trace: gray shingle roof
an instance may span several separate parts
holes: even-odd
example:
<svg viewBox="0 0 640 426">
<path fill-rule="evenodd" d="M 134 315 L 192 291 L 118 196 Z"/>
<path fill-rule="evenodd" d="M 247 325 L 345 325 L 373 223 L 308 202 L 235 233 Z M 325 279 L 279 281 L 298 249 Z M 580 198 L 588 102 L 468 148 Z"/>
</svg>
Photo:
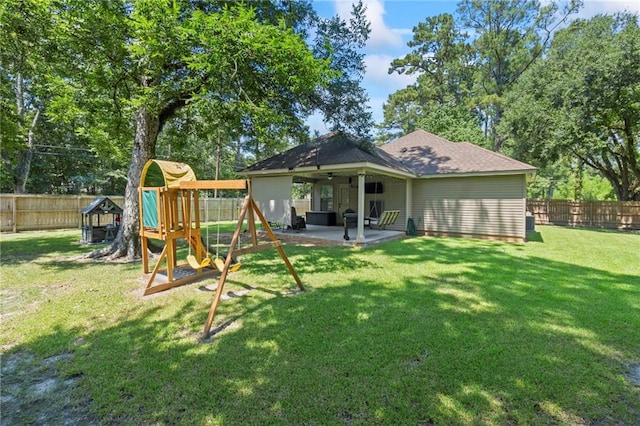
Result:
<svg viewBox="0 0 640 426">
<path fill-rule="evenodd" d="M 451 142 L 438 136 L 419 129 L 381 147 L 380 148 L 397 159 L 419 176 L 429 175 L 501 172 L 512 172 L 517 171 L 532 172 L 537 169 L 530 165 L 510 158 L 467 142 Z"/>
<path fill-rule="evenodd" d="M 336 131 L 322 136 L 309 143 L 300 145 L 249 166 L 245 171 L 250 172 L 294 169 L 304 167 L 326 166 L 359 163 L 371 163 L 422 176 L 451 174 L 523 172 L 527 173 L 534 172 L 537 168 L 467 142 L 452 142 L 423 130 L 417 130 L 380 147 L 364 148 L 355 137 Z"/>
<path fill-rule="evenodd" d="M 404 171 L 408 171 L 406 167 L 391 155 L 375 146 L 368 150 L 354 137 L 339 131 L 335 131 L 317 138 L 311 142 L 300 145 L 249 166 L 246 171 L 255 171 L 285 169 L 292 169 L 304 167 L 325 166 L 354 163 L 372 163 Z"/>
</svg>

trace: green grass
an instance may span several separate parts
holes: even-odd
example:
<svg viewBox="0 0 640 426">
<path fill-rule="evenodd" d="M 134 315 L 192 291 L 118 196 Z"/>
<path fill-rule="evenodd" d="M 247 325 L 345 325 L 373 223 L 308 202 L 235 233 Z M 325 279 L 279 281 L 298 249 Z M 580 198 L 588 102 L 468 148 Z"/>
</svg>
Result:
<svg viewBox="0 0 640 426">
<path fill-rule="evenodd" d="M 636 424 L 640 419 L 640 388 L 626 378 L 630 365 L 640 364 L 640 234 L 539 226 L 535 240 L 523 245 L 464 239 L 418 238 L 390 242 L 365 249 L 338 247 L 309 248 L 290 245 L 284 247 L 308 291 L 287 297 L 296 285 L 274 250 L 243 257 L 243 268 L 231 276 L 225 290 L 255 288 L 246 295 L 221 301 L 214 325 L 221 332 L 203 342 L 200 335 L 213 294 L 205 287 L 215 284 L 213 279 L 142 298 L 141 263 L 99 263 L 68 259 L 92 249 L 78 244 L 78 231 L 1 235 L 3 316 L 1 340 L 5 353 L 29 353 L 41 360 L 61 352 L 74 354 L 61 366 L 64 377 L 80 377 L 76 398 L 90 398 L 89 410 L 103 423 L 148 424 Z"/>
</svg>

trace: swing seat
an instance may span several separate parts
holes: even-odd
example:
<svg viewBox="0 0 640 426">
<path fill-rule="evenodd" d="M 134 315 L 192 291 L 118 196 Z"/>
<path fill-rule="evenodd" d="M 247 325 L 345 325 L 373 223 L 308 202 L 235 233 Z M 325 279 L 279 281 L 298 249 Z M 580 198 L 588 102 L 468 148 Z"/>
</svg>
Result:
<svg viewBox="0 0 640 426">
<path fill-rule="evenodd" d="M 214 261 L 214 263 L 219 272 L 222 272 L 224 268 L 225 263 L 221 258 L 217 257 L 216 257 Z"/>
<path fill-rule="evenodd" d="M 214 264 L 220 273 L 221 272 L 223 271 L 225 263 L 223 259 L 222 259 L 218 257 L 214 260 Z M 242 263 L 238 262 L 229 266 L 229 272 L 234 272 L 238 271 L 241 267 Z"/>
<path fill-rule="evenodd" d="M 197 270 L 202 269 L 210 265 L 212 260 L 208 257 L 203 258 L 202 262 L 199 263 L 194 255 L 188 255 L 187 257 L 187 261 L 188 263 L 192 268 Z"/>
<path fill-rule="evenodd" d="M 385 229 L 386 226 L 395 224 L 396 221 L 399 216 L 400 212 L 399 210 L 385 210 L 379 218 L 370 218 L 369 223 L 370 228 Z"/>
</svg>

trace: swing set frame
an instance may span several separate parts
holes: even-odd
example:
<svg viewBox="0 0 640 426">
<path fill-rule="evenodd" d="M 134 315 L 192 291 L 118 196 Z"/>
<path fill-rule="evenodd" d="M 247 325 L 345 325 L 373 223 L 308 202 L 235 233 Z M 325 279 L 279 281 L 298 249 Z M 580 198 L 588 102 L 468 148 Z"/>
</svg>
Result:
<svg viewBox="0 0 640 426">
<path fill-rule="evenodd" d="M 143 295 L 149 295 L 220 273 L 216 290 L 203 331 L 205 337 L 209 334 L 228 274 L 237 268 L 233 263 L 233 259 L 237 256 L 275 248 L 301 291 L 306 290 L 282 247 L 252 195 L 250 180 L 197 180 L 189 165 L 158 160 L 151 160 L 144 166 L 141 183 L 145 183 L 145 176 L 152 163 L 159 165 L 164 177 L 165 185 L 157 187 L 139 186 L 140 228 L 144 273 L 148 280 Z M 199 190 L 224 190 L 247 190 L 222 270 L 217 267 L 221 262 L 211 261 L 207 245 L 203 243 L 200 225 Z M 150 270 L 148 249 L 150 238 L 164 241 L 165 245 L 154 267 Z M 189 246 L 189 257 L 196 257 L 184 263 L 177 263 L 177 241 L 181 239 L 186 239 Z M 239 248 L 238 244 L 245 221 L 251 240 L 251 246 Z M 257 216 L 270 241 L 259 244 L 255 219 Z"/>
</svg>

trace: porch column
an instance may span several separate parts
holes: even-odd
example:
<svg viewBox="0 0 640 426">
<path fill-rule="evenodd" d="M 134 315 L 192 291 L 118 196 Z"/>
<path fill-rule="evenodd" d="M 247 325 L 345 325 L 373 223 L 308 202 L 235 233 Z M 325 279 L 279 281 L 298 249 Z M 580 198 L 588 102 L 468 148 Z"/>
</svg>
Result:
<svg viewBox="0 0 640 426">
<path fill-rule="evenodd" d="M 363 244 L 365 240 L 364 236 L 364 232 L 365 200 L 365 173 L 363 169 L 358 172 L 358 207 L 357 234 L 355 244 Z"/>
<path fill-rule="evenodd" d="M 406 210 L 405 219 L 406 223 L 410 217 L 412 217 L 412 213 L 413 205 L 412 201 L 413 199 L 413 179 L 408 178 L 405 182 L 406 186 L 405 203 L 405 212 Z M 405 222 L 405 231 L 406 229 L 406 224 Z"/>
</svg>

